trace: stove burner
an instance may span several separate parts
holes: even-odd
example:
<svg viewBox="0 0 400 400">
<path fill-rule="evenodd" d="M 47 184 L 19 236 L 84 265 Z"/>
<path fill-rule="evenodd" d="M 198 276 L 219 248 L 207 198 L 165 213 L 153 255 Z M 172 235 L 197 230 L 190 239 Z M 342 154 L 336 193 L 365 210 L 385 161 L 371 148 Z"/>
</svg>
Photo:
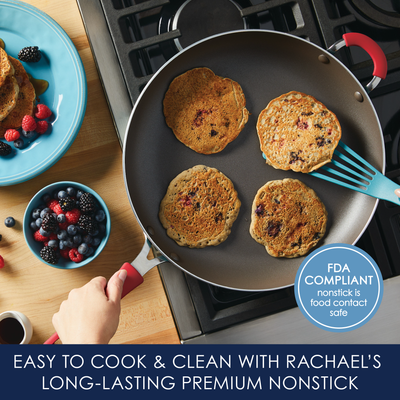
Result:
<svg viewBox="0 0 400 400">
<path fill-rule="evenodd" d="M 374 4 L 372 0 L 349 0 L 357 10 L 371 20 L 387 27 L 400 28 L 400 8 L 398 4 L 394 1 L 390 0 L 384 1 L 380 0 L 380 5 L 378 6 Z M 383 7 L 387 6 L 387 8 L 394 9 L 394 11 L 389 11 L 383 8 Z"/>
<path fill-rule="evenodd" d="M 240 8 L 237 4 L 230 0 L 203 0 L 202 2 L 187 0 L 179 9 L 175 15 L 172 26 L 173 29 L 179 29 L 183 36 L 174 40 L 178 50 L 182 50 L 189 45 L 202 39 L 219 33 L 246 28 L 246 21 L 240 16 Z M 209 6 L 214 6 L 214 9 Z"/>
<path fill-rule="evenodd" d="M 243 18 L 241 14 L 241 9 L 251 6 L 250 0 L 204 0 L 200 1 L 190 0 L 172 0 L 169 4 L 163 7 L 159 23 L 158 32 L 159 34 L 176 30 L 180 30 L 181 36 L 170 43 L 164 43 L 161 45 L 164 56 L 168 59 L 180 51 L 192 44 L 200 40 L 215 34 L 236 30 L 253 28 L 251 29 L 259 29 L 259 24 L 255 16 Z"/>
</svg>

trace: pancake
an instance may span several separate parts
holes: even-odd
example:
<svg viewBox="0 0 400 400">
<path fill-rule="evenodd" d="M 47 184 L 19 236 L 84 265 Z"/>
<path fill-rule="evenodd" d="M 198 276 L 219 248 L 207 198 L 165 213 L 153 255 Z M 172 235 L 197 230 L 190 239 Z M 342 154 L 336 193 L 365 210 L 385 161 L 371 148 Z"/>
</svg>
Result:
<svg viewBox="0 0 400 400">
<path fill-rule="evenodd" d="M 12 111 L 16 106 L 19 93 L 19 86 L 16 79 L 13 75 L 6 76 L 6 78 L 0 88 L 0 121 L 4 120 Z"/>
<path fill-rule="evenodd" d="M 230 79 L 217 76 L 209 68 L 195 68 L 175 78 L 170 85 L 163 100 L 163 109 L 166 122 L 179 141 L 198 153 L 203 154 L 211 154 L 220 152 L 237 137 L 247 122 L 249 113 L 245 106 L 246 100 L 241 87 L 238 83 Z"/>
<path fill-rule="evenodd" d="M 327 212 L 325 206 L 313 190 L 297 179 L 282 179 L 268 182 L 258 190 L 252 205 L 250 232 L 251 236 L 259 243 L 265 246 L 267 253 L 274 257 L 294 258 L 304 255 L 312 248 L 316 246 L 325 233 L 327 222 Z"/>
<path fill-rule="evenodd" d="M 341 137 L 341 126 L 335 114 L 328 109 L 320 102 L 311 96 L 300 92 L 292 91 L 272 100 L 260 114 L 257 123 L 257 132 L 259 137 L 261 150 L 265 155 L 267 164 L 279 169 L 307 173 L 317 169 L 323 165 L 330 162 Z"/>
<path fill-rule="evenodd" d="M 7 77 L 14 74 L 14 70 L 12 65 L 5 50 L 4 49 L 0 47 L 0 88 L 5 82 Z"/>
<path fill-rule="evenodd" d="M 0 136 L 3 136 L 7 129 L 17 129 L 21 127 L 23 117 L 26 115 L 32 115 L 34 107 L 36 96 L 34 88 L 29 79 L 29 77 L 20 61 L 10 56 L 8 56 L 15 70 L 14 76 L 19 86 L 19 93 L 16 106 L 4 120 L 0 122 Z"/>
<path fill-rule="evenodd" d="M 231 232 L 231 228 L 238 215 L 241 203 L 231 180 L 218 170 L 202 165 L 198 165 L 182 172 L 172 180 L 160 205 L 159 218 L 168 235 L 179 245 L 194 248 L 203 248 L 207 246 L 215 246 L 225 241 Z"/>
</svg>

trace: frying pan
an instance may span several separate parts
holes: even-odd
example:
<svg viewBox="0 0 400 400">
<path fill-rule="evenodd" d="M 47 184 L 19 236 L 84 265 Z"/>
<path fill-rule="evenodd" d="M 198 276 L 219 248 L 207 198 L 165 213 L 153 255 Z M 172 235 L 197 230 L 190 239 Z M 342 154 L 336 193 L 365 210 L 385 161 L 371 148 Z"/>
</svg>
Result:
<svg viewBox="0 0 400 400">
<path fill-rule="evenodd" d="M 122 266 L 128 273 L 122 293 L 122 298 L 143 282 L 143 275 L 156 265 L 168 261 L 189 274 L 214 285 L 242 291 L 266 291 L 292 286 L 303 257 L 293 259 L 275 258 L 268 255 L 263 246 L 255 242 L 249 234 L 251 205 L 258 189 L 268 181 L 287 177 L 299 179 L 315 190 L 327 208 L 328 214 L 327 232 L 319 244 L 341 243 L 355 244 L 368 225 L 379 200 L 305 174 L 278 170 L 266 165 L 262 156 L 255 127 L 259 113 L 274 98 L 284 93 L 295 90 L 310 94 L 322 102 L 337 115 L 342 127 L 342 141 L 384 174 L 385 162 L 383 136 L 376 113 L 366 91 L 348 69 L 329 52 L 303 39 L 284 33 L 260 30 L 242 30 L 216 35 L 188 47 L 165 64 L 153 77 L 142 92 L 132 111 L 126 132 L 123 153 L 123 164 L 126 189 L 132 208 L 145 236 L 144 246 L 135 260 Z M 189 69 L 202 66 L 210 68 L 218 75 L 236 80 L 242 87 L 247 101 L 247 108 L 251 113 L 247 124 L 238 137 L 221 152 L 213 155 L 202 155 L 194 152 L 178 141 L 165 123 L 162 107 L 163 98 L 172 80 Z M 182 171 L 200 163 L 218 169 L 232 180 L 242 203 L 239 215 L 227 240 L 215 247 L 196 249 L 181 247 L 168 237 L 158 218 L 159 205 L 171 180 Z M 375 64 L 374 77 L 366 88 L 371 91 L 386 74 L 386 58 L 378 46 L 366 36 L 348 33 L 339 44 L 356 45 L 367 49 Z M 52 344 L 59 338 L 55 332 L 44 344 Z M 147 256 L 151 249 L 156 257 L 148 261 Z"/>
<path fill-rule="evenodd" d="M 160 262 L 167 260 L 190 275 L 217 286 L 246 291 L 261 291 L 277 289 L 293 285 L 297 270 L 304 258 L 287 259 L 269 257 L 264 247 L 253 240 L 249 233 L 252 201 L 258 189 L 269 180 L 291 178 L 299 179 L 315 190 L 327 208 L 328 214 L 327 232 L 320 245 L 335 243 L 355 244 L 368 225 L 376 208 L 378 200 L 305 174 L 279 170 L 266 165 L 261 153 L 255 126 L 259 114 L 273 98 L 293 90 L 310 94 L 322 102 L 337 115 L 342 127 L 342 141 L 352 148 L 380 171 L 384 172 L 385 158 L 382 131 L 375 111 L 366 91 L 348 69 L 329 52 L 303 39 L 284 33 L 260 30 L 242 30 L 216 35 L 188 47 L 166 63 L 152 78 L 141 94 L 130 116 L 123 149 L 123 164 L 126 189 L 134 213 L 148 240 L 160 254 Z M 236 140 L 231 143 L 220 153 L 211 155 L 198 154 L 179 142 L 165 123 L 162 106 L 163 99 L 170 83 L 177 76 L 194 67 L 208 67 L 220 76 L 232 78 L 241 85 L 247 100 L 246 106 L 251 114 L 247 124 Z M 227 240 L 218 246 L 199 249 L 181 247 L 168 237 L 158 218 L 159 205 L 171 180 L 181 172 L 198 164 L 202 164 L 219 169 L 232 180 L 242 204 L 239 215 Z M 386 75 L 385 59 L 374 46 L 369 47 L 369 42 L 358 42 L 360 37 L 352 37 L 352 44 L 367 48 L 375 63 L 374 75 Z"/>
</svg>

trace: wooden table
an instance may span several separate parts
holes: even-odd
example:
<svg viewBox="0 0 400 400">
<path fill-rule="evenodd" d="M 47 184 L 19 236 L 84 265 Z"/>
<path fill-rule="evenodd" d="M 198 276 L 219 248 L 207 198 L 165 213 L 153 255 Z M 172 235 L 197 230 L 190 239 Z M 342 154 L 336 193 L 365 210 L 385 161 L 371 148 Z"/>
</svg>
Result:
<svg viewBox="0 0 400 400">
<path fill-rule="evenodd" d="M 78 136 L 66 154 L 51 168 L 36 178 L 14 186 L 0 187 L 0 254 L 5 260 L 5 267 L 0 270 L 0 311 L 16 310 L 26 314 L 33 324 L 33 335 L 31 343 L 43 343 L 54 331 L 51 321 L 61 302 L 66 299 L 70 290 L 83 285 L 92 278 L 99 275 L 109 278 L 125 261 L 132 261 L 140 251 L 144 242 L 144 235 L 134 216 L 125 190 L 122 167 L 122 153 L 78 9 L 75 0 L 29 0 L 28 3 L 42 10 L 59 23 L 73 41 L 82 59 L 87 76 L 88 98 L 86 114 Z M 101 195 L 108 206 L 112 221 L 111 237 L 101 255 L 85 267 L 72 270 L 52 268 L 41 262 L 31 253 L 24 240 L 22 226 L 24 211 L 31 197 L 44 186 L 60 180 L 78 181 L 92 188 Z M 179 339 L 158 271 L 155 267 L 145 277 L 144 283 L 122 300 L 122 309 L 119 328 L 111 343 L 139 343 L 143 344 L 162 343 L 179 343 Z M 8 229 L 3 222 L 9 215 L 16 219 L 16 226 Z"/>
</svg>

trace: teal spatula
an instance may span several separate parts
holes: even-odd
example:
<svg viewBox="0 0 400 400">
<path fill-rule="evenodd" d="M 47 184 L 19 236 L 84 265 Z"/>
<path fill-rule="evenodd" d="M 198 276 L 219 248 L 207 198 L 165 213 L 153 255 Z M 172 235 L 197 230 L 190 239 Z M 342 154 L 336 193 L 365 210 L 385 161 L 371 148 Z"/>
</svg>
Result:
<svg viewBox="0 0 400 400">
<path fill-rule="evenodd" d="M 346 145 L 340 140 L 338 146 L 333 153 L 342 161 L 334 159 L 329 163 L 324 165 L 317 170 L 308 174 L 339 185 L 365 194 L 377 198 L 389 201 L 400 206 L 400 186 L 385 176 Z M 353 158 L 348 157 L 339 150 L 339 146 Z M 334 178 L 336 176 L 342 179 Z"/>
<path fill-rule="evenodd" d="M 341 160 L 332 159 L 330 163 L 326 164 L 317 170 L 309 173 L 311 175 L 325 180 L 365 194 L 377 198 L 389 201 L 400 206 L 400 198 L 395 194 L 399 192 L 400 186 L 385 176 L 376 169 L 341 141 L 333 153 Z M 347 156 L 340 151 L 339 146 L 350 155 L 352 159 Z M 331 175 L 342 178 L 343 180 L 337 179 Z M 332 169 L 332 165 L 336 167 Z"/>
</svg>

